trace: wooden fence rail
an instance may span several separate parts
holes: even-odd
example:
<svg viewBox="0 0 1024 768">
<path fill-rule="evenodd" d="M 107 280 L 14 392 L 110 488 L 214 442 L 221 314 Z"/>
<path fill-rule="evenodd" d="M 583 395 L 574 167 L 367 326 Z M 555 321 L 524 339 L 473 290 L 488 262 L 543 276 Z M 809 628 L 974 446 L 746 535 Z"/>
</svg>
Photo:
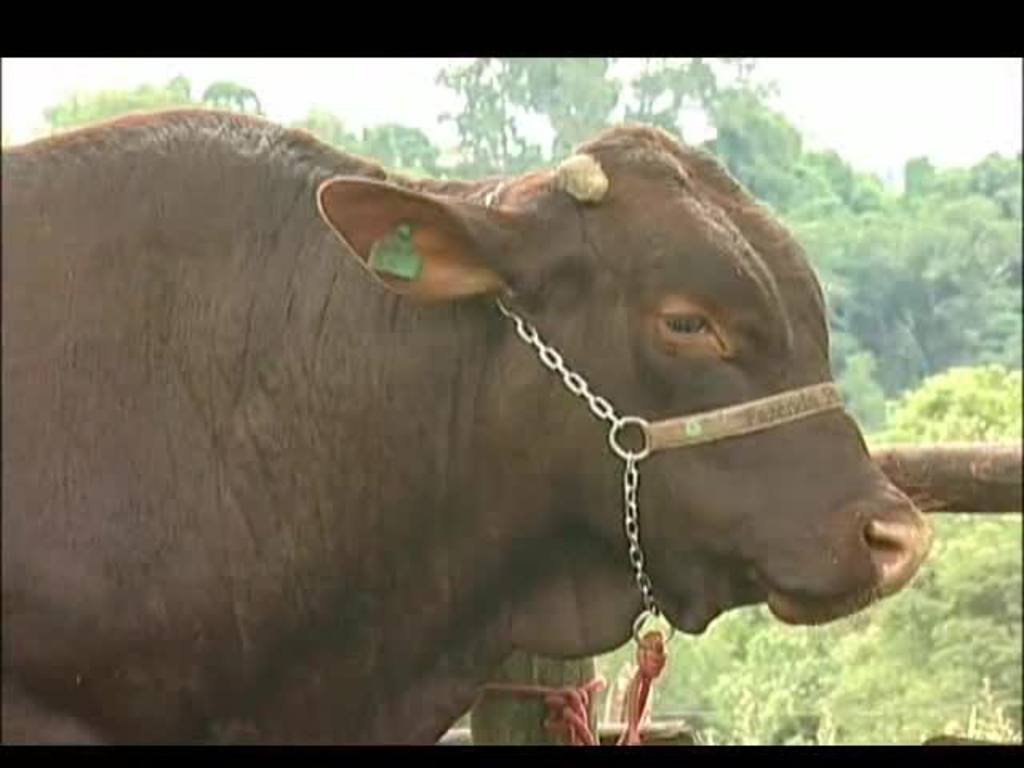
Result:
<svg viewBox="0 0 1024 768">
<path fill-rule="evenodd" d="M 948 512 L 989 514 L 1021 513 L 1022 507 L 1022 442 L 1001 443 L 958 443 L 934 445 L 893 445 L 876 448 L 872 452 L 872 458 L 894 484 L 914 499 L 928 512 Z"/>
</svg>

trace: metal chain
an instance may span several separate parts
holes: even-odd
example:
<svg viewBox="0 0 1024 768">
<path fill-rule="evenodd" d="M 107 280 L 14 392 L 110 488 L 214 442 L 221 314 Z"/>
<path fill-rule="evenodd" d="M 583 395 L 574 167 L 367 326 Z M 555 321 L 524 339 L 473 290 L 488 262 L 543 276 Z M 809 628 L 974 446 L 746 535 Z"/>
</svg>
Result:
<svg viewBox="0 0 1024 768">
<path fill-rule="evenodd" d="M 656 617 L 659 613 L 652 592 L 652 583 L 644 569 L 645 560 L 639 540 L 638 499 L 639 473 L 636 459 L 630 457 L 625 460 L 624 483 L 624 504 L 625 508 L 624 527 L 629 545 L 629 559 L 634 569 L 635 579 L 641 594 L 644 610 Z"/>
<path fill-rule="evenodd" d="M 542 340 L 536 328 L 497 299 L 496 303 L 502 314 L 513 322 L 518 336 L 536 351 L 541 362 L 545 367 L 561 376 L 564 386 L 574 395 L 586 401 L 591 412 L 598 418 L 610 424 L 609 443 L 613 451 L 625 464 L 623 481 L 625 514 L 624 525 L 629 547 L 629 559 L 633 567 L 637 586 L 641 594 L 644 610 L 638 618 L 634 628 L 647 616 L 658 618 L 660 612 L 653 597 L 652 583 L 644 569 L 645 561 L 639 539 L 638 498 L 639 474 L 638 463 L 650 453 L 649 435 L 646 430 L 647 422 L 639 417 L 620 417 L 608 400 L 591 392 L 588 384 L 582 376 L 567 367 L 561 354 L 553 347 Z M 618 435 L 625 426 L 636 426 L 643 432 L 645 443 L 639 452 L 624 448 L 618 440 Z"/>
<path fill-rule="evenodd" d="M 515 312 L 508 309 L 499 298 L 496 302 L 502 314 L 513 322 L 517 333 L 522 340 L 535 349 L 543 365 L 550 370 L 560 374 L 565 387 L 576 396 L 586 400 L 591 412 L 598 418 L 614 426 L 621 421 L 610 402 L 604 398 L 593 394 L 584 378 L 565 366 L 563 358 L 557 350 L 543 341 L 534 327 Z"/>
</svg>

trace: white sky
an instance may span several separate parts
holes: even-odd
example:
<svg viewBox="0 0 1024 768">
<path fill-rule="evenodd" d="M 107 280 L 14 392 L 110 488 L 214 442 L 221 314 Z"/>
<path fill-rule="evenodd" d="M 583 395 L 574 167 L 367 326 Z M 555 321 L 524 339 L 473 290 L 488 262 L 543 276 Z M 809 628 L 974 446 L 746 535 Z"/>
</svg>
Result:
<svg viewBox="0 0 1024 768">
<path fill-rule="evenodd" d="M 775 104 L 801 131 L 810 146 L 834 148 L 858 169 L 874 171 L 893 181 L 907 158 L 926 154 L 939 166 L 972 164 L 993 151 L 1009 154 L 1021 151 L 1022 119 L 1022 59 L 789 59 L 759 59 L 758 72 L 778 82 L 780 95 Z M 99 59 L 4 59 L 2 65 L 2 129 L 15 141 L 22 141 L 44 132 L 42 110 L 75 91 L 133 87 L 144 82 L 163 83 L 180 73 L 190 79 L 196 96 L 213 80 L 234 80 L 256 91 L 269 118 L 284 123 L 303 117 L 314 104 L 336 113 L 353 129 L 380 122 L 397 122 L 422 128 L 441 146 L 455 144 L 454 128 L 438 124 L 439 113 L 458 108 L 457 98 L 434 82 L 439 68 L 458 59 Z M 633 62 L 625 61 L 619 67 L 628 70 Z"/>
</svg>

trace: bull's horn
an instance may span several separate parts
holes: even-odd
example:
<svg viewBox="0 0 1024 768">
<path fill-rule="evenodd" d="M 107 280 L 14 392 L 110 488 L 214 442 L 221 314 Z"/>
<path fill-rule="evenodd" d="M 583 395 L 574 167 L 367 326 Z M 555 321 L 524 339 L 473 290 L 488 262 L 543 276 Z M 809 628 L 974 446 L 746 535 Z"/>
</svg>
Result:
<svg viewBox="0 0 1024 768">
<path fill-rule="evenodd" d="M 557 175 L 558 188 L 563 189 L 579 201 L 596 203 L 602 199 L 607 191 L 609 183 L 607 177 L 598 162 L 591 156 L 587 154 L 577 154 L 568 158 L 558 166 Z"/>
</svg>

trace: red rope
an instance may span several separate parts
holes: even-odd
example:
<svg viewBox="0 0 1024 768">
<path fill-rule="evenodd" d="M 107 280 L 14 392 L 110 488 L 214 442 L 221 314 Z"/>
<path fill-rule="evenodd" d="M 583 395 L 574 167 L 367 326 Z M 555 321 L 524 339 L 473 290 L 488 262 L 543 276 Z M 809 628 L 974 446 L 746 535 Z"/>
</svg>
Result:
<svg viewBox="0 0 1024 768">
<path fill-rule="evenodd" d="M 516 684 L 489 684 L 484 686 L 484 691 L 499 692 L 525 696 L 542 696 L 549 712 L 544 724 L 546 729 L 559 735 L 563 742 L 572 745 L 596 746 L 600 742 L 590 727 L 588 712 L 592 695 L 606 687 L 605 679 L 599 676 L 589 682 L 579 686 L 554 687 Z M 624 708 L 626 726 L 617 745 L 638 745 L 642 743 L 640 725 L 645 715 L 653 682 L 663 672 L 667 659 L 662 634 L 653 630 L 639 640 L 637 650 L 637 670 L 626 690 Z"/>
<path fill-rule="evenodd" d="M 590 727 L 588 713 L 591 696 L 605 687 L 606 683 L 602 677 L 598 677 L 580 686 L 567 686 L 559 688 L 544 686 L 508 684 L 490 684 L 485 686 L 484 690 L 528 696 L 544 696 L 544 702 L 548 708 L 548 718 L 543 722 L 546 729 L 558 735 L 564 743 L 572 745 L 597 746 L 599 742 Z"/>
<path fill-rule="evenodd" d="M 663 638 L 659 632 L 651 631 L 639 640 L 637 650 L 637 670 L 626 690 L 624 708 L 626 726 L 617 744 L 622 745 L 638 745 L 642 743 L 640 725 L 646 713 L 652 683 L 661 673 L 665 666 L 667 659 Z"/>
</svg>

